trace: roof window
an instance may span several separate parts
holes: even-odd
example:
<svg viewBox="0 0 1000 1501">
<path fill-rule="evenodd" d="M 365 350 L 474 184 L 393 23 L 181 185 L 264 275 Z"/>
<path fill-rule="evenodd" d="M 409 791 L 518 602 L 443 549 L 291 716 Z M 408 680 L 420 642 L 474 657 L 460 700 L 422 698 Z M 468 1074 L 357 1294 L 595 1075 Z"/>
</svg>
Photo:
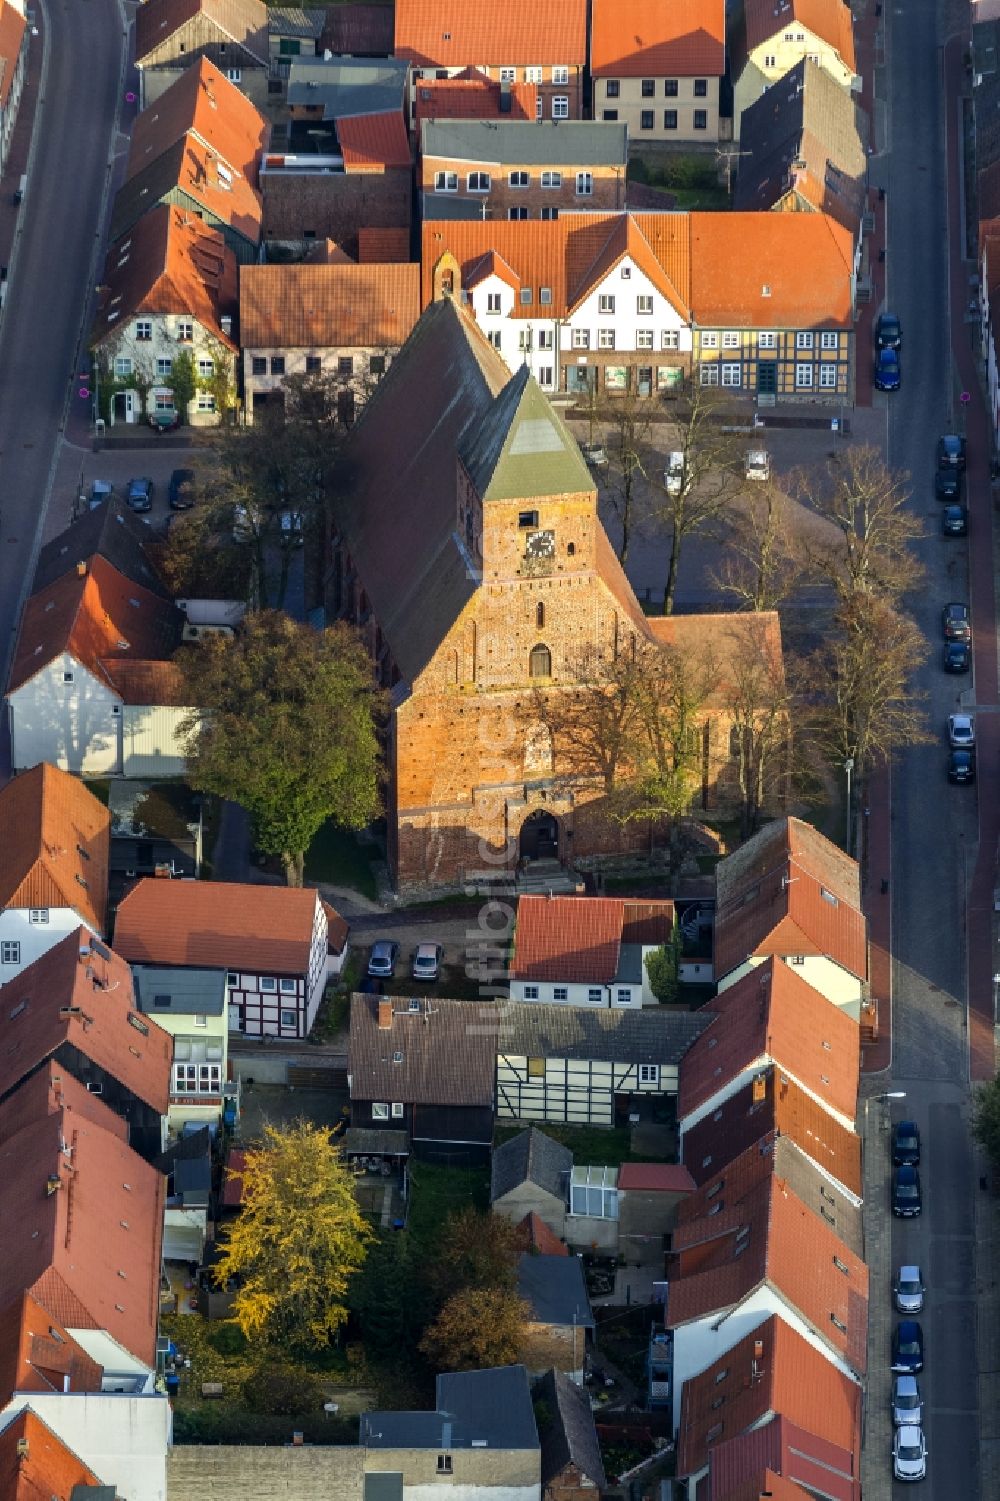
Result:
<svg viewBox="0 0 1000 1501">
<path fill-rule="evenodd" d="M 839 898 L 825 887 L 821 887 L 821 895 L 823 900 L 835 907 L 839 906 Z"/>
<path fill-rule="evenodd" d="M 149 1036 L 149 1027 L 141 1018 L 137 1013 L 130 1012 L 127 1018 L 129 1024 L 143 1036 Z"/>
<path fill-rule="evenodd" d="M 847 1324 L 842 1321 L 835 1313 L 831 1312 L 830 1319 L 837 1329 L 846 1334 L 848 1330 Z"/>
<path fill-rule="evenodd" d="M 835 1267 L 845 1275 L 850 1275 L 850 1269 L 846 1263 L 836 1255 L 833 1255 L 833 1262 Z"/>
</svg>

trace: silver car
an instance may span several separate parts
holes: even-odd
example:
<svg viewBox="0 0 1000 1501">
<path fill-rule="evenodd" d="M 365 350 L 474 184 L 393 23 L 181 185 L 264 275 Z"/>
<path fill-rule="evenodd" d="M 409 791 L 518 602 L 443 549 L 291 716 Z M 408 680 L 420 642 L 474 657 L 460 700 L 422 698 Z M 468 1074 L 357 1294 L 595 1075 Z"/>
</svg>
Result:
<svg viewBox="0 0 1000 1501">
<path fill-rule="evenodd" d="M 913 1265 L 902 1265 L 894 1284 L 895 1307 L 900 1313 L 913 1314 L 920 1312 L 923 1308 L 925 1288 L 922 1279 L 919 1266 Z"/>
<path fill-rule="evenodd" d="M 412 978 L 418 980 L 435 981 L 439 976 L 440 966 L 443 955 L 443 947 L 438 944 L 425 943 L 419 945 L 414 954 L 412 964 Z"/>
<path fill-rule="evenodd" d="M 975 725 L 973 716 L 966 714 L 955 713 L 948 718 L 948 728 L 949 744 L 951 748 L 968 749 L 974 748 L 975 743 Z"/>
<path fill-rule="evenodd" d="M 892 1389 L 892 1411 L 894 1427 L 922 1427 L 922 1398 L 917 1377 L 902 1374 L 894 1377 Z"/>
<path fill-rule="evenodd" d="M 367 972 L 370 977 L 379 978 L 389 978 L 393 977 L 399 949 L 398 943 L 390 940 L 380 940 L 373 944 L 371 951 Z"/>
<path fill-rule="evenodd" d="M 894 1479 L 905 1481 L 925 1479 L 927 1452 L 924 1436 L 921 1427 L 906 1426 L 895 1429 L 893 1441 L 893 1469 Z"/>
</svg>

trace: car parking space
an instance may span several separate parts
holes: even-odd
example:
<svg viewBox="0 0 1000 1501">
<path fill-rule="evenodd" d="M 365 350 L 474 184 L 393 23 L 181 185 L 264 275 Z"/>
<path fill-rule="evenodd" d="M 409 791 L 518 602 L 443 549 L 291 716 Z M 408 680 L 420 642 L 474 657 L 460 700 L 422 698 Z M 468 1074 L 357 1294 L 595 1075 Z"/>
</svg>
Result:
<svg viewBox="0 0 1000 1501">
<path fill-rule="evenodd" d="M 171 475 L 177 469 L 196 467 L 200 454 L 196 445 L 159 444 L 155 441 L 141 448 L 104 447 L 100 451 L 82 454 L 79 450 L 66 447 L 59 465 L 52 504 L 47 513 L 44 541 L 48 541 L 64 529 L 81 509 L 80 497 L 89 495 L 95 481 L 111 483 L 118 498 L 124 499 L 130 482 L 137 478 L 149 478 L 153 485 L 152 505 L 144 517 L 155 531 L 162 530 L 170 513 L 168 494 Z"/>
</svg>

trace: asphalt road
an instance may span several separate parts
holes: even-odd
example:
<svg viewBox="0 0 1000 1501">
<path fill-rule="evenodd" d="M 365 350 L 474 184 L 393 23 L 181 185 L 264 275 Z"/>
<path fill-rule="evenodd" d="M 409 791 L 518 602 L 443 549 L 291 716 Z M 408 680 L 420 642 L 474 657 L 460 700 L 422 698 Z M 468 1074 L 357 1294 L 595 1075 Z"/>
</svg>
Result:
<svg viewBox="0 0 1000 1501">
<path fill-rule="evenodd" d="M 93 259 L 103 233 L 103 199 L 120 97 L 124 18 L 116 0 L 36 0 L 44 17 L 45 46 L 41 89 L 18 244 L 9 269 L 9 288 L 0 334 L 0 464 L 4 481 L 0 495 L 0 677 L 5 681 L 23 595 L 33 569 L 69 403 L 77 397 L 76 367 L 84 317 L 89 315 Z M 0 775 L 7 775 L 6 724 L 0 750 Z"/>
<path fill-rule="evenodd" d="M 919 1262 L 929 1289 L 922 1321 L 927 1349 L 923 1379 L 930 1472 L 923 1495 L 978 1498 L 973 1166 L 965 1116 L 968 1098 L 965 949 L 967 875 L 975 860 L 976 790 L 946 783 L 944 722 L 964 691 L 973 702 L 973 680 L 946 676 L 941 669 L 940 609 L 945 602 L 968 599 L 968 548 L 939 535 L 939 506 L 933 497 L 935 436 L 955 428 L 948 292 L 948 239 L 942 49 L 948 31 L 936 0 L 910 0 L 893 8 L 889 60 L 889 156 L 880 166 L 888 189 L 888 305 L 901 316 L 904 330 L 903 390 L 889 399 L 889 450 L 892 466 L 911 470 L 914 480 L 913 509 L 926 520 L 928 533 L 921 546 L 928 582 L 910 605 L 931 646 L 928 662 L 917 674 L 917 684 L 926 690 L 937 743 L 902 752 L 892 777 L 893 1071 L 884 1088 L 906 1091 L 907 1100 L 893 1102 L 893 1118 L 914 1118 L 925 1140 L 921 1173 L 925 1208 L 920 1220 L 891 1222 L 892 1263 Z M 989 497 L 973 507 L 970 546 L 988 549 Z M 883 1366 L 870 1370 L 870 1411 L 888 1399 L 888 1348 Z M 889 1219 L 887 1136 L 872 1144 L 885 1152 L 885 1214 Z M 888 1306 L 890 1287 L 873 1285 L 870 1296 Z M 893 1494 L 907 1494 L 907 1486 L 895 1484 Z M 892 1473 L 887 1449 L 884 1474 Z"/>
</svg>

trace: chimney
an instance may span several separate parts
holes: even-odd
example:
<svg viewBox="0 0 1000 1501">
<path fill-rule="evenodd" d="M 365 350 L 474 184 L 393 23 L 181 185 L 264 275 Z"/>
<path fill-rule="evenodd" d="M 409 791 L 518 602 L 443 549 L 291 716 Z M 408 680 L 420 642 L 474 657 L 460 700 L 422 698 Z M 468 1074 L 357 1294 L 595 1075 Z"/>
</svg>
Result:
<svg viewBox="0 0 1000 1501">
<path fill-rule="evenodd" d="M 758 1339 L 754 1344 L 754 1359 L 759 1360 L 763 1358 L 763 1341 Z"/>
<path fill-rule="evenodd" d="M 220 317 L 220 326 L 223 334 L 227 336 L 231 336 L 232 330 L 233 320 L 231 315 L 224 315 Z"/>
<path fill-rule="evenodd" d="M 47 1196 L 50 1196 L 61 1188 L 61 1181 L 58 1173 L 48 1175 L 46 1182 L 46 1190 Z"/>
<path fill-rule="evenodd" d="M 85 577 L 87 573 L 87 565 L 86 561 L 79 561 L 76 566 L 77 577 Z"/>
<path fill-rule="evenodd" d="M 393 1009 L 393 1004 L 391 998 L 380 998 L 378 1004 L 378 1030 L 390 1030 L 392 1025 Z"/>
<path fill-rule="evenodd" d="M 303 1446 L 304 1442 L 304 1435 L 303 1431 L 295 1430 L 292 1434 L 292 1445 L 298 1447 Z"/>
<path fill-rule="evenodd" d="M 20 1437 L 17 1441 L 17 1456 L 18 1460 L 27 1460 L 29 1457 L 29 1440 L 25 1437 Z"/>
</svg>

